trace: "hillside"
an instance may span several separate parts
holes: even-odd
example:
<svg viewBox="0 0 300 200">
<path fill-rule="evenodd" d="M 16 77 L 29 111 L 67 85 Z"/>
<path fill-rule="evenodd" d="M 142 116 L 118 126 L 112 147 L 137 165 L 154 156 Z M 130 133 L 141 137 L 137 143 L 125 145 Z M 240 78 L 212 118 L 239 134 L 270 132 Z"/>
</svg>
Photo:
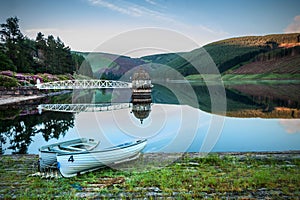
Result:
<svg viewBox="0 0 300 200">
<path fill-rule="evenodd" d="M 147 63 L 151 65 L 156 72 L 162 74 L 168 74 L 169 69 L 174 69 L 189 79 L 202 79 L 198 72 L 184 57 L 200 59 L 204 49 L 213 60 L 222 75 L 223 80 L 256 79 L 300 79 L 300 33 L 294 33 L 292 34 L 277 34 L 262 36 L 249 36 L 227 39 L 211 43 L 201 48 L 188 52 L 170 53 L 145 56 L 140 58 L 133 58 L 111 54 L 94 52 L 92 53 L 79 53 L 89 60 L 94 74 L 96 78 L 119 79 L 125 73 L 134 67 Z M 163 65 L 168 67 L 161 67 Z"/>
<path fill-rule="evenodd" d="M 300 33 L 294 33 L 292 34 L 281 34 L 261 36 L 250 36 L 228 39 L 208 44 L 203 47 L 209 54 L 215 63 L 219 70 L 223 75 L 227 74 L 262 74 L 266 73 L 289 74 L 300 74 L 299 69 L 299 59 Z M 185 76 L 193 75 L 198 73 L 191 65 L 191 64 L 181 57 L 182 55 L 192 57 L 197 57 L 204 49 L 196 49 L 192 51 L 184 53 L 172 54 L 164 54 L 147 56 L 140 58 L 148 62 L 166 65 L 175 69 Z M 237 70 L 242 67 L 243 69 Z M 197 78 L 201 78 L 199 75 Z"/>
<path fill-rule="evenodd" d="M 134 67 L 144 64 L 145 63 L 141 59 L 128 57 L 129 56 L 122 56 L 114 54 L 103 53 L 97 52 L 76 52 L 85 57 L 89 62 L 92 68 L 93 73 L 96 78 L 118 79 L 122 76 L 121 75 L 128 71 Z"/>
<path fill-rule="evenodd" d="M 262 74 L 266 73 L 285 74 L 300 74 L 300 45 L 295 47 L 283 48 L 279 48 L 259 55 L 255 57 L 253 61 L 240 66 L 237 68 L 232 70 L 231 73 L 236 74 Z"/>
</svg>

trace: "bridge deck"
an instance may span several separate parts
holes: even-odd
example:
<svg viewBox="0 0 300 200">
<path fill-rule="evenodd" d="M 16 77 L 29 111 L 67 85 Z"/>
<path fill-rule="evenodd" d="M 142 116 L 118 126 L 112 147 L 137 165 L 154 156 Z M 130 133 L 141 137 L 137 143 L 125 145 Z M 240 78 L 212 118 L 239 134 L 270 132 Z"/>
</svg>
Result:
<svg viewBox="0 0 300 200">
<path fill-rule="evenodd" d="M 39 112 L 41 113 L 43 109 L 44 110 L 52 111 L 71 112 L 76 112 L 74 113 L 81 112 L 97 112 L 108 111 L 124 109 L 132 107 L 132 104 L 130 103 L 105 103 L 101 104 L 40 104 L 38 107 Z"/>
<path fill-rule="evenodd" d="M 37 83 L 36 86 L 39 89 L 91 89 L 120 88 L 132 88 L 132 83 L 125 82 L 121 81 L 107 80 L 99 80 L 93 79 L 91 80 L 72 80 L 58 81 L 43 83 Z"/>
</svg>

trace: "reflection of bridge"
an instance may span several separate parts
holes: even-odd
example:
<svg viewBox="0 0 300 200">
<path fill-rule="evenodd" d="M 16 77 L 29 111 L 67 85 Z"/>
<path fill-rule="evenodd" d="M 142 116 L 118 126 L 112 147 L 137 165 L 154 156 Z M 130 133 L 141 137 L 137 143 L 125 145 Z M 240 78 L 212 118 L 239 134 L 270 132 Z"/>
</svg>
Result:
<svg viewBox="0 0 300 200">
<path fill-rule="evenodd" d="M 103 103 L 101 104 L 40 104 L 38 107 L 39 112 L 41 113 L 43 109 L 44 110 L 52 111 L 71 112 L 97 112 L 108 111 L 124 109 L 132 107 L 132 104 L 130 103 Z"/>
<path fill-rule="evenodd" d="M 119 88 L 130 88 L 132 87 L 132 83 L 125 82 L 121 81 L 107 80 L 97 80 L 94 79 L 90 80 L 71 80 L 59 81 L 43 83 L 37 83 L 36 86 L 39 89 L 90 89 Z"/>
</svg>

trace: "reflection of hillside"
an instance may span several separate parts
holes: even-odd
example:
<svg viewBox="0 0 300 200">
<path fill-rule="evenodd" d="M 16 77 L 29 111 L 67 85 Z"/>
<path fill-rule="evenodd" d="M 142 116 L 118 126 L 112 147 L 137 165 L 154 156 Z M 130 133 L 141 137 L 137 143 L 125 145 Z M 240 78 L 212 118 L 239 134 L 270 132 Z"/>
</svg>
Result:
<svg viewBox="0 0 300 200">
<path fill-rule="evenodd" d="M 300 89 L 299 85 L 295 84 L 269 85 L 246 84 L 242 85 L 232 85 L 228 86 L 227 93 L 233 95 L 237 100 L 237 102 L 245 100 L 251 102 L 252 100 L 253 108 L 241 107 L 239 103 L 234 106 L 229 106 L 227 114 L 228 116 L 239 117 L 250 117 L 273 118 L 300 118 L 300 105 L 299 101 L 300 93 Z M 228 95 L 227 99 L 230 97 Z"/>
<path fill-rule="evenodd" d="M 192 89 L 193 89 L 197 97 L 196 101 L 198 102 L 197 106 L 192 104 L 195 102 L 189 101 L 190 95 L 186 93 L 187 89 L 184 86 L 184 84 L 173 84 L 175 89 L 180 95 L 176 97 L 176 96 L 172 91 L 165 87 L 161 86 L 155 86 L 152 93 L 153 95 L 153 102 L 157 103 L 161 103 L 178 104 L 180 100 L 186 102 L 186 104 L 200 109 L 207 112 L 211 112 L 211 100 L 210 96 L 209 91 L 206 85 L 194 85 Z M 258 105 L 246 96 L 239 94 L 233 92 L 227 89 L 226 92 L 227 110 L 250 109 L 260 108 Z M 212 91 L 214 91 L 214 86 L 210 86 Z M 177 99 L 181 97 L 183 99 Z"/>
<path fill-rule="evenodd" d="M 299 100 L 300 102 L 300 85 L 298 84 L 293 84 L 271 85 L 261 85 L 249 84 L 247 85 L 231 85 L 230 88 L 231 89 L 235 90 L 236 92 L 241 93 L 248 96 L 255 102 L 266 106 L 281 107 L 295 108 L 299 109 L 300 107 Z"/>
<path fill-rule="evenodd" d="M 281 107 L 275 107 L 270 111 L 266 112 L 262 109 L 248 109 L 232 111 L 228 111 L 226 115 L 229 116 L 233 117 L 250 118 L 260 117 L 261 118 L 300 118 L 300 110 L 298 109 L 287 108 Z"/>
<path fill-rule="evenodd" d="M 300 89 L 299 85 L 293 84 L 271 85 L 261 85 L 249 84 L 247 85 L 231 85 L 226 87 L 227 115 L 235 117 L 251 117 L 274 118 L 300 118 L 300 102 L 299 104 Z M 162 86 L 155 86 L 153 89 L 153 102 L 158 103 L 166 103 L 179 104 L 179 100 L 173 92 L 167 88 Z M 203 85 L 194 85 L 193 88 L 197 96 L 198 105 L 200 109 L 207 112 L 211 112 L 211 100 L 207 86 Z M 183 84 L 177 84 L 176 89 L 183 95 L 179 97 L 184 97 L 185 91 Z M 188 103 L 187 103 L 189 106 L 194 106 Z"/>
</svg>

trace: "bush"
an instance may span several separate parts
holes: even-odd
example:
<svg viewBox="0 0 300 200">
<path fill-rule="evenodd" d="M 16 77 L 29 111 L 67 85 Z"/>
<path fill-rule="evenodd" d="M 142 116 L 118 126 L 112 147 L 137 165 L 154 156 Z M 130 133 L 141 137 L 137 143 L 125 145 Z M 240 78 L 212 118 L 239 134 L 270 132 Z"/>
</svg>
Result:
<svg viewBox="0 0 300 200">
<path fill-rule="evenodd" d="M 69 75 L 56 75 L 57 78 L 62 81 L 63 80 L 72 80 L 73 79 L 71 76 L 71 79 Z"/>
<path fill-rule="evenodd" d="M 9 87 L 14 87 L 19 86 L 19 85 L 18 81 L 14 78 L 8 77 L 9 76 L 0 75 L 0 86 Z"/>
<path fill-rule="evenodd" d="M 7 70 L 8 71 L 2 71 L 1 70 L 0 75 L 10 76 L 8 77 L 13 77 L 14 75 L 15 74 L 11 71 Z"/>
</svg>

